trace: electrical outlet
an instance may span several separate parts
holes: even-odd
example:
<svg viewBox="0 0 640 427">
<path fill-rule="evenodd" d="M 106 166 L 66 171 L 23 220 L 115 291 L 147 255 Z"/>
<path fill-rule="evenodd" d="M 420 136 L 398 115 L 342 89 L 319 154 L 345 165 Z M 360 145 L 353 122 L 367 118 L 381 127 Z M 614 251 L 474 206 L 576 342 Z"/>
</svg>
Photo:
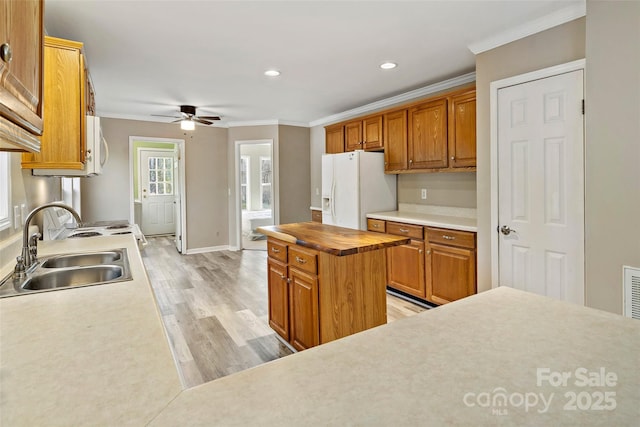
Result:
<svg viewBox="0 0 640 427">
<path fill-rule="evenodd" d="M 21 217 L 22 219 L 26 219 L 27 213 L 26 209 L 26 205 L 25 204 L 21 204 L 20 207 L 21 213 Z"/>
<path fill-rule="evenodd" d="M 427 189 L 421 189 L 421 199 L 426 200 L 427 198 Z"/>
<path fill-rule="evenodd" d="M 320 195 L 320 193 L 319 188 L 316 188 L 315 191 L 316 196 Z"/>
</svg>

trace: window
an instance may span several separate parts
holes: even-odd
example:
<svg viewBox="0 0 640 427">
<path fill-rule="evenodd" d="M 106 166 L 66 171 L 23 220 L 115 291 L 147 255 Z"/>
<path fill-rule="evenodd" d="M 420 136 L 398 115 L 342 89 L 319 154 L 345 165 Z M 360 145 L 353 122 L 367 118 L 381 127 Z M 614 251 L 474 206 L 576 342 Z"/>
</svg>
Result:
<svg viewBox="0 0 640 427">
<path fill-rule="evenodd" d="M 149 157 L 149 186 L 148 191 L 150 195 L 173 195 L 173 157 Z"/>
<path fill-rule="evenodd" d="M 10 212 L 10 179 L 11 175 L 10 166 L 10 160 L 9 153 L 5 152 L 0 152 L 0 230 L 8 228 L 11 222 L 9 214 Z"/>
<path fill-rule="evenodd" d="M 241 156 L 240 163 L 240 175 L 241 197 L 241 210 L 250 210 L 250 199 L 248 196 L 250 193 L 249 180 L 250 162 L 250 158 L 247 156 Z"/>
<path fill-rule="evenodd" d="M 261 193 L 262 209 L 271 209 L 271 186 L 272 178 L 271 157 L 260 157 L 260 171 L 261 179 L 260 183 L 261 187 Z"/>
</svg>

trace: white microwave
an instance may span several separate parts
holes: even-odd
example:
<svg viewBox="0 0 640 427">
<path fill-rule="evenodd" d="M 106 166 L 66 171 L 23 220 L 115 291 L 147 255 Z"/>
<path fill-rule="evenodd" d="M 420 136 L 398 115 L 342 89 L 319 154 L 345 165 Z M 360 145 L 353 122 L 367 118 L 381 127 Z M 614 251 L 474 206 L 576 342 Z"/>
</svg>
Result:
<svg viewBox="0 0 640 427">
<path fill-rule="evenodd" d="M 86 116 L 86 149 L 85 164 L 83 169 L 33 169 L 33 175 L 40 176 L 84 177 L 88 177 L 100 175 L 107 160 L 109 155 L 107 143 L 103 136 L 100 124 L 100 117 L 92 116 Z"/>
</svg>

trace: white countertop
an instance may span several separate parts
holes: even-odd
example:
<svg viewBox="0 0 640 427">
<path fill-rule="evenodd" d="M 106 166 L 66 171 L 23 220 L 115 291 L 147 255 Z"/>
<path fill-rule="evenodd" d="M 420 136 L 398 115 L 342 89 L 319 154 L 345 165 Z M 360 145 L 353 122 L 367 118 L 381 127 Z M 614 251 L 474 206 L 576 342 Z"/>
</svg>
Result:
<svg viewBox="0 0 640 427">
<path fill-rule="evenodd" d="M 182 391 L 181 385 L 146 272 L 132 235 L 40 242 L 40 255 L 122 248 L 127 248 L 133 280 L 124 282 L 22 295 L 0 299 L 0 426 L 92 425 L 145 425 L 166 406 L 168 402 Z"/>
<path fill-rule="evenodd" d="M 403 211 L 376 212 L 367 214 L 366 217 L 368 218 L 400 222 L 424 226 L 445 228 L 464 231 L 477 232 L 477 222 L 476 218 L 448 215 L 444 215 L 403 210 Z"/>
<path fill-rule="evenodd" d="M 151 289 L 132 236 L 115 236 L 42 244 L 41 254 L 78 250 L 99 250 L 117 247 L 128 247 L 134 281 L 0 299 L 0 425 L 225 425 L 607 425 L 632 425 L 640 416 L 640 321 L 581 307 L 507 288 L 498 288 L 432 310 L 292 355 L 182 392 Z M 615 410 L 565 409 L 573 393 L 595 401 L 600 393 L 608 393 L 608 405 L 615 403 Z M 576 383 L 583 367 L 589 373 L 615 374 L 616 380 L 605 386 L 583 386 Z M 568 384 L 555 386 L 543 378 L 538 386 L 538 368 L 548 373 L 569 372 Z M 509 398 L 504 406 L 483 403 L 502 393 Z M 520 403 L 525 396 L 533 403 L 527 411 Z M 551 402 L 545 407 L 540 398 Z"/>
</svg>

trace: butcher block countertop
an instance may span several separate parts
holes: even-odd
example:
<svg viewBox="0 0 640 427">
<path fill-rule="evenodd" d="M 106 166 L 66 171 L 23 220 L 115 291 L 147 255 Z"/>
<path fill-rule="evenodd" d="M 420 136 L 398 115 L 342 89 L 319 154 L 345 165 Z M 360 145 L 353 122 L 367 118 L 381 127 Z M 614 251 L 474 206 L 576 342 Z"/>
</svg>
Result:
<svg viewBox="0 0 640 427">
<path fill-rule="evenodd" d="M 398 245 L 408 244 L 411 239 L 392 235 L 358 230 L 313 222 L 304 222 L 258 227 L 257 231 L 268 236 L 305 247 L 329 253 L 338 256 L 342 256 L 377 250 Z"/>
</svg>

